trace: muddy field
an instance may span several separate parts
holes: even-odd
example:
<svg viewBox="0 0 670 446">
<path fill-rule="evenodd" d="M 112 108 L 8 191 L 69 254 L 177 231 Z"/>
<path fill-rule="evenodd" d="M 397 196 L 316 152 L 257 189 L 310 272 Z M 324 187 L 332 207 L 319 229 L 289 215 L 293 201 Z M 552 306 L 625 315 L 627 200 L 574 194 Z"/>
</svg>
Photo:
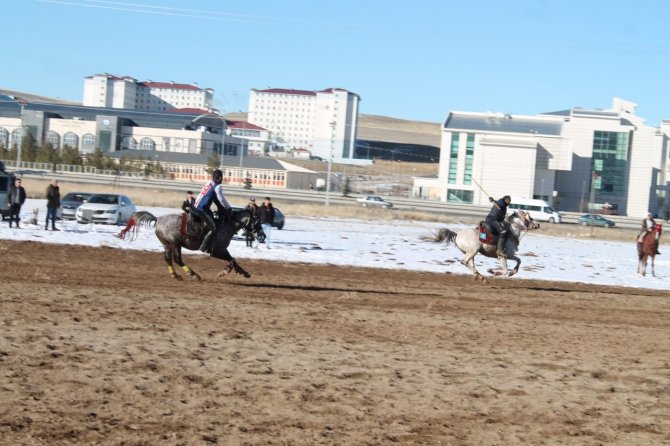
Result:
<svg viewBox="0 0 670 446">
<path fill-rule="evenodd" d="M 0 327 L 0 444 L 7 445 L 267 445 L 386 445 L 390 444 L 463 445 L 670 445 L 670 293 L 635 289 L 502 279 L 485 286 L 463 276 L 241 260 L 253 276 L 216 278 L 222 264 L 203 256 L 188 256 L 189 264 L 206 279 L 202 283 L 170 280 L 160 254 L 136 251 L 0 241 L 2 290 Z"/>
</svg>

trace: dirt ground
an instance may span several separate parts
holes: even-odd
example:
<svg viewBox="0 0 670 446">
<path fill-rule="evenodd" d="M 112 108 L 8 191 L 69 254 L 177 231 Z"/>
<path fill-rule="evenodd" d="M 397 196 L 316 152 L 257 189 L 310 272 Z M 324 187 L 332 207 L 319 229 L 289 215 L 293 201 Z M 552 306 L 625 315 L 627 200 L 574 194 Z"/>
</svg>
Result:
<svg viewBox="0 0 670 446">
<path fill-rule="evenodd" d="M 205 256 L 187 256 L 188 263 L 206 279 L 200 282 L 170 280 L 160 253 L 0 240 L 2 290 L 0 328 L 0 445 L 389 445 L 670 445 L 670 292 L 512 279 L 492 280 L 489 285 L 473 282 L 468 276 L 257 261 L 240 261 L 254 275 L 248 280 L 239 275 L 216 278 L 222 264 Z"/>
</svg>

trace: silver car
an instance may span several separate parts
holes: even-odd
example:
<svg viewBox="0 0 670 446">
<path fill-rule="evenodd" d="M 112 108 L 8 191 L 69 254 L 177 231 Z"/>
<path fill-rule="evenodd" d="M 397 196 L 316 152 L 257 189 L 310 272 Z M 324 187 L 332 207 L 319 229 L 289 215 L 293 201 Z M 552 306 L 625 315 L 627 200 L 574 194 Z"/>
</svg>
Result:
<svg viewBox="0 0 670 446">
<path fill-rule="evenodd" d="M 393 208 L 393 203 L 386 201 L 380 196 L 372 195 L 363 197 L 359 198 L 358 197 L 357 202 L 359 203 L 364 207 L 378 207 L 386 209 Z"/>
<path fill-rule="evenodd" d="M 65 195 L 61 200 L 61 213 L 60 218 L 67 220 L 76 220 L 76 211 L 79 206 L 87 201 L 94 194 L 87 192 L 70 192 Z"/>
<path fill-rule="evenodd" d="M 127 221 L 136 210 L 135 206 L 130 198 L 124 195 L 114 194 L 94 194 L 84 203 L 77 208 L 76 215 L 77 222 L 82 223 L 87 223 L 91 222 L 95 223 L 120 224 Z"/>
</svg>

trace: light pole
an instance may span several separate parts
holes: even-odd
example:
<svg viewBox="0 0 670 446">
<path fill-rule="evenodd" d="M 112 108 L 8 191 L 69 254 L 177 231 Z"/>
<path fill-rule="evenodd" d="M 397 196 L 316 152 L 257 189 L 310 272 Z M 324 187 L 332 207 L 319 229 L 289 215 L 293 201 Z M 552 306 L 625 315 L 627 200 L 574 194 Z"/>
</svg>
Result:
<svg viewBox="0 0 670 446">
<path fill-rule="evenodd" d="M 223 167 L 223 155 L 226 138 L 226 135 L 230 135 L 230 129 L 227 129 L 226 122 L 225 118 L 220 115 L 212 113 L 207 113 L 200 115 L 193 119 L 192 122 L 196 123 L 199 119 L 204 118 L 208 118 L 206 117 L 220 119 L 222 124 L 221 140 L 220 155 L 220 163 L 219 167 Z"/>
<path fill-rule="evenodd" d="M 544 179 L 541 179 L 540 197 L 541 200 L 544 200 Z"/>
<path fill-rule="evenodd" d="M 23 123 L 24 119 L 24 108 L 27 103 L 24 101 L 19 101 L 20 106 L 21 134 L 21 140 L 18 146 L 16 168 L 20 169 L 21 160 L 22 154 L 22 148 L 24 141 L 25 136 L 26 138 L 26 128 Z"/>
<path fill-rule="evenodd" d="M 334 137 L 336 122 L 332 121 L 330 124 L 331 128 L 331 141 L 329 154 L 328 159 L 327 176 L 326 185 L 325 206 L 329 206 L 329 199 L 331 184 L 331 180 L 332 162 L 334 146 Z"/>
</svg>

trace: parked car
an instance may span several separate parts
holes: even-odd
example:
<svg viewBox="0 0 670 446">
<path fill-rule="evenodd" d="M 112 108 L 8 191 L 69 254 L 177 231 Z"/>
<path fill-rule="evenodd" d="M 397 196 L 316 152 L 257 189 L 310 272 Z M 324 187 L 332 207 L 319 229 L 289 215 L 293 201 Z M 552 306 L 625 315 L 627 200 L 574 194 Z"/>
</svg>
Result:
<svg viewBox="0 0 670 446">
<path fill-rule="evenodd" d="M 284 228 L 285 222 L 285 216 L 279 209 L 275 207 L 275 209 L 274 207 L 275 213 L 273 221 L 272 226 L 275 227 L 280 230 Z"/>
<path fill-rule="evenodd" d="M 124 195 L 112 194 L 94 194 L 84 203 L 79 206 L 76 211 L 76 220 L 80 223 L 87 223 L 91 222 L 96 223 L 119 224 L 127 221 L 136 210 L 136 208 L 131 199 Z"/>
<path fill-rule="evenodd" d="M 359 203 L 364 207 L 380 207 L 386 209 L 393 207 L 392 203 L 384 200 L 382 197 L 374 195 L 369 195 L 357 199 L 358 204 Z"/>
<path fill-rule="evenodd" d="M 61 200 L 61 212 L 60 218 L 70 220 L 76 220 L 76 211 L 80 205 L 87 201 L 94 194 L 89 192 L 70 192 L 65 195 Z"/>
<path fill-rule="evenodd" d="M 578 218 L 581 225 L 588 226 L 592 225 L 593 226 L 606 227 L 610 228 L 615 226 L 615 222 L 600 215 L 596 214 L 586 214 Z"/>
</svg>

